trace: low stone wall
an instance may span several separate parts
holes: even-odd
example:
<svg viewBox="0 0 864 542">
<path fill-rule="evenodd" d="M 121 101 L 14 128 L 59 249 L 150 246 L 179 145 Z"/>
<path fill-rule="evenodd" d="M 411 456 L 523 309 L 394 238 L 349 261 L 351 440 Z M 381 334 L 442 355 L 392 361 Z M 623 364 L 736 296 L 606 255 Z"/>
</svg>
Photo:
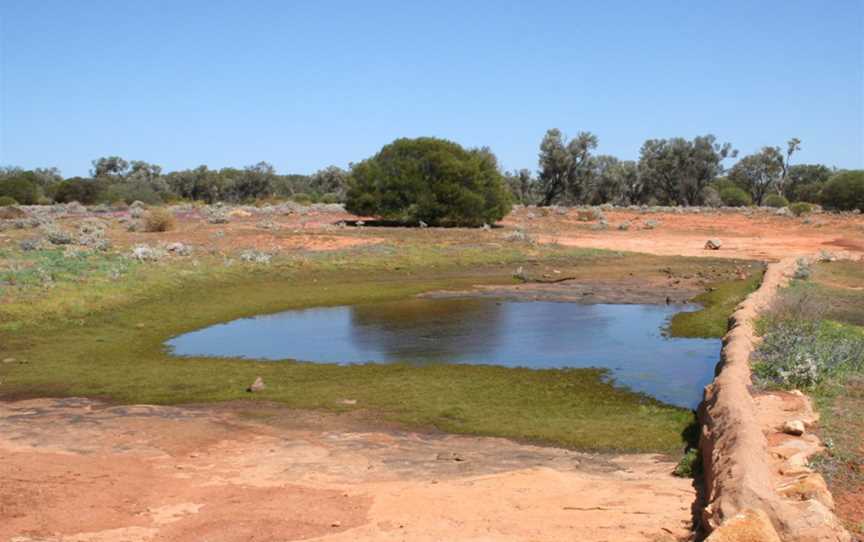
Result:
<svg viewBox="0 0 864 542">
<path fill-rule="evenodd" d="M 797 438 L 787 437 L 777 425 L 794 418 L 810 426 L 818 420 L 807 398 L 799 393 L 757 394 L 752 393 L 750 357 L 758 341 L 754 326 L 758 315 L 770 305 L 780 288 L 787 284 L 797 268 L 797 258 L 788 258 L 768 266 L 761 287 L 740 304 L 732 316 L 714 381 L 707 387 L 699 415 L 702 426 L 700 441 L 704 470 L 706 502 L 702 518 L 711 542 L 740 541 L 848 542 L 852 539 L 833 514 L 833 501 L 821 476 L 807 468 L 807 459 L 822 450 L 818 438 L 808 433 Z"/>
</svg>

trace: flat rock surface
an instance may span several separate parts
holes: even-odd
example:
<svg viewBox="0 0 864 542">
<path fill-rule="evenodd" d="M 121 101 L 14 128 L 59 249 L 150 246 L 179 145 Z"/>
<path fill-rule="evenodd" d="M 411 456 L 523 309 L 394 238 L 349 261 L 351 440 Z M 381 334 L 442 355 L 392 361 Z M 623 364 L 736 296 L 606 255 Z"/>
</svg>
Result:
<svg viewBox="0 0 864 542">
<path fill-rule="evenodd" d="M 406 432 L 365 422 L 356 416 L 299 412 L 264 403 L 239 402 L 197 407 L 112 406 L 92 400 L 71 398 L 0 402 L 0 541 L 110 541 L 443 540 L 537 540 L 630 541 L 687 539 L 691 525 L 691 507 L 696 497 L 691 481 L 670 476 L 674 464 L 652 455 L 603 456 L 516 443 L 503 439 Z"/>
</svg>

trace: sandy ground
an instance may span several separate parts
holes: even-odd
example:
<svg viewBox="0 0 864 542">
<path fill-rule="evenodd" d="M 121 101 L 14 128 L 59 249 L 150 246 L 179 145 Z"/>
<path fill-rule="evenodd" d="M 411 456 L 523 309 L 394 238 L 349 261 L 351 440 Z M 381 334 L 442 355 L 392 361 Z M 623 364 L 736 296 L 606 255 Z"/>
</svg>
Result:
<svg viewBox="0 0 864 542">
<path fill-rule="evenodd" d="M 86 399 L 39 399 L 0 404 L 0 539 L 11 541 L 139 542 L 152 541 L 402 540 L 609 541 L 680 540 L 688 537 L 695 494 L 690 481 L 669 475 L 674 465 L 650 455 L 606 457 L 520 444 L 501 439 L 413 433 L 369 428 L 358 419 L 291 411 L 272 405 L 238 403 L 206 407 L 110 406 Z"/>
<path fill-rule="evenodd" d="M 546 217 L 535 209 L 520 209 L 508 216 L 502 224 L 512 227 L 521 227 L 534 234 L 540 242 L 555 243 L 565 246 L 600 248 L 666 255 L 726 257 L 773 261 L 789 256 L 813 254 L 822 250 L 864 253 L 864 215 L 848 215 L 844 216 L 821 213 L 802 218 L 779 216 L 770 211 L 689 214 L 667 213 L 645 213 L 623 210 L 605 212 L 610 228 L 606 230 L 591 229 L 594 222 L 580 222 L 576 210 L 563 215 L 548 212 Z M 721 250 L 707 250 L 703 247 L 708 239 L 719 239 L 722 243 Z M 631 227 L 625 231 L 618 230 L 618 226 L 627 221 Z M 651 229 L 646 228 L 647 221 L 655 221 L 657 225 Z"/>
</svg>

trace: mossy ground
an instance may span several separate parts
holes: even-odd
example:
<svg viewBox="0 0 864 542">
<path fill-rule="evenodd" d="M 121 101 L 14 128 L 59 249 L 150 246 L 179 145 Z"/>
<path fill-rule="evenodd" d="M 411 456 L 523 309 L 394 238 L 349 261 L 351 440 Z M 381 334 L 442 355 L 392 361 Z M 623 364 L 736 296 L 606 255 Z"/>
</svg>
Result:
<svg viewBox="0 0 864 542">
<path fill-rule="evenodd" d="M 522 246 L 438 246 L 410 242 L 399 246 L 377 246 L 331 253 L 277 257 L 270 266 L 226 262 L 223 255 L 156 263 L 133 263 L 114 255 L 86 254 L 72 267 L 56 254 L 8 252 L 3 255 L 6 290 L 0 310 L 0 358 L 14 358 L 14 362 L 0 364 L 0 398 L 36 396 L 92 396 L 118 402 L 168 404 L 247 399 L 276 401 L 295 408 L 335 410 L 362 409 L 368 416 L 413 427 L 523 439 L 587 450 L 675 452 L 681 450 L 685 433 L 693 420 L 692 413 L 616 387 L 603 379 L 603 371 L 590 369 L 535 370 L 463 365 L 362 365 L 344 366 L 289 362 L 258 362 L 210 358 L 174 359 L 163 349 L 166 338 L 229 319 L 295 308 L 390 300 L 431 290 L 468 287 L 478 284 L 512 284 L 515 266 L 553 266 L 582 277 L 594 273 L 657 276 L 661 267 L 671 265 L 685 272 L 711 268 L 730 271 L 741 262 L 659 257 L 587 250 Z M 725 307 L 734 306 L 757 278 L 716 287 L 702 319 L 688 324 L 687 331 L 707 337 L 726 327 Z M 268 385 L 264 392 L 250 396 L 244 389 L 259 375 Z M 39 267 L 52 278 L 36 280 L 32 267 Z M 341 403 L 344 399 L 356 400 L 355 406 Z"/>
</svg>

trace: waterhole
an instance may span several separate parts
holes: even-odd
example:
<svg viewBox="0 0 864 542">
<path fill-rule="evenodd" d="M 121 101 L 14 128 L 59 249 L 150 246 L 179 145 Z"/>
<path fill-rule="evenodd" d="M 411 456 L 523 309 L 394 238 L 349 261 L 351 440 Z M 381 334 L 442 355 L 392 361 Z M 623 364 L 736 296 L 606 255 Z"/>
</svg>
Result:
<svg viewBox="0 0 864 542">
<path fill-rule="evenodd" d="M 672 314 L 697 307 L 677 305 L 590 304 L 462 298 L 450 299 L 411 298 L 399 301 L 296 310 L 235 320 L 187 333 L 166 342 L 173 355 L 231 357 L 259 360 L 291 360 L 320 363 L 486 364 L 537 369 L 602 367 L 616 384 L 677 406 L 693 408 L 700 402 L 703 387 L 711 381 L 721 346 L 720 340 L 669 338 L 662 332 Z"/>
</svg>

